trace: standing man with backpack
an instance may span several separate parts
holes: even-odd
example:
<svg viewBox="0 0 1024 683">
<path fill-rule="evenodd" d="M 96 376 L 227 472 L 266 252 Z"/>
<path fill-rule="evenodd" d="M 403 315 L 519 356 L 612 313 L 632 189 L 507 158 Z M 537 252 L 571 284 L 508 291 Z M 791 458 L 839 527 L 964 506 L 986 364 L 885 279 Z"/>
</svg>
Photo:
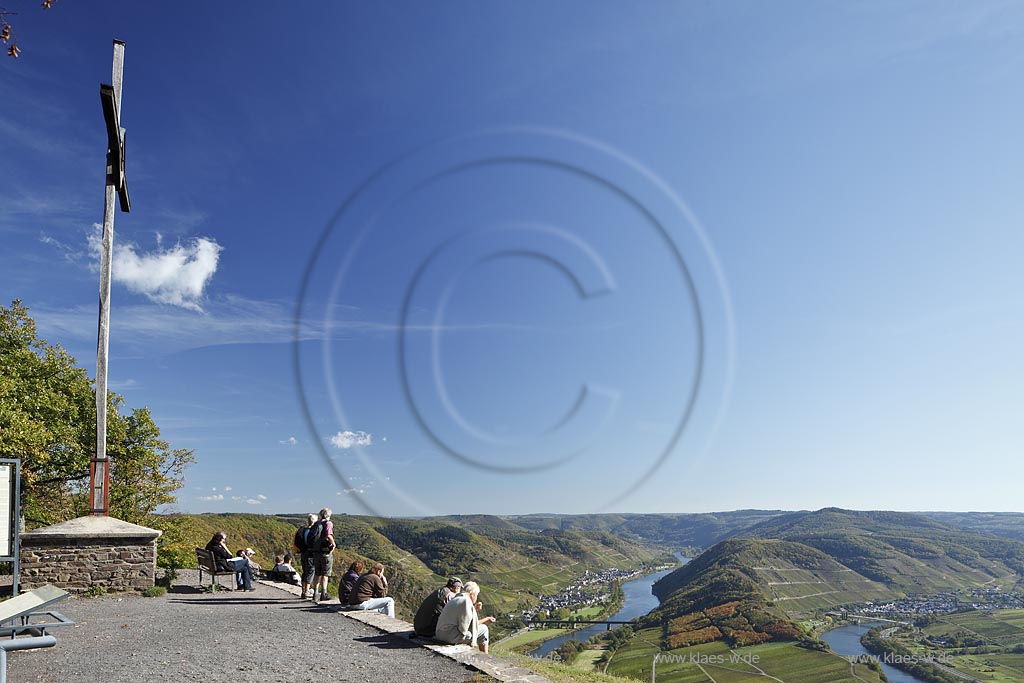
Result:
<svg viewBox="0 0 1024 683">
<path fill-rule="evenodd" d="M 307 526 L 297 529 L 293 542 L 296 548 L 300 552 L 301 570 L 301 599 L 307 599 L 309 586 L 313 581 L 315 572 L 314 555 L 309 546 L 307 539 L 312 528 L 317 522 L 317 515 L 310 513 L 307 517 Z"/>
<path fill-rule="evenodd" d="M 312 587 L 312 599 L 314 604 L 328 600 L 327 586 L 333 567 L 333 551 L 335 547 L 333 535 L 333 524 L 330 519 L 332 511 L 325 507 L 319 512 L 319 520 L 311 526 L 307 535 L 307 547 L 312 551 L 315 571 Z"/>
</svg>

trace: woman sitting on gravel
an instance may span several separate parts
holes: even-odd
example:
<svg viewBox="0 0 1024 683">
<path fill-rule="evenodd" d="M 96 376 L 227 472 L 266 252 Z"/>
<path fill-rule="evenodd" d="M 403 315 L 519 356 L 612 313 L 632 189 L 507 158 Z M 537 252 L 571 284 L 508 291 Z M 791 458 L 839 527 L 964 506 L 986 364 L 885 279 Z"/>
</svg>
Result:
<svg viewBox="0 0 1024 683">
<path fill-rule="evenodd" d="M 255 591 L 251 584 L 252 576 L 249 560 L 244 557 L 234 557 L 226 545 L 226 531 L 217 531 L 205 548 L 213 554 L 218 571 L 235 571 L 238 590 Z"/>
<path fill-rule="evenodd" d="M 348 604 L 348 600 L 351 592 L 362 573 L 365 566 L 362 561 L 356 560 L 350 564 L 348 569 L 341 578 L 339 582 L 339 599 L 343 605 Z"/>
</svg>

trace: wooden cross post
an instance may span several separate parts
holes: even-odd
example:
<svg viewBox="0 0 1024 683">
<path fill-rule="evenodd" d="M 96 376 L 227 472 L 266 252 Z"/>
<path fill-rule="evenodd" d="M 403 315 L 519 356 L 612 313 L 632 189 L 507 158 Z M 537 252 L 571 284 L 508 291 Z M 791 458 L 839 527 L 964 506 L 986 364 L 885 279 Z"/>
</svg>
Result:
<svg viewBox="0 0 1024 683">
<path fill-rule="evenodd" d="M 107 516 L 109 507 L 109 488 L 110 468 L 106 451 L 107 367 L 109 340 L 111 266 L 114 232 L 115 194 L 119 199 L 121 212 L 130 212 L 130 204 L 125 174 L 125 132 L 120 123 L 124 43 L 114 39 L 113 51 L 112 85 L 101 84 L 100 92 L 108 140 L 104 218 L 101 253 L 96 381 L 97 433 L 96 450 L 90 470 L 90 511 L 92 515 Z"/>
</svg>

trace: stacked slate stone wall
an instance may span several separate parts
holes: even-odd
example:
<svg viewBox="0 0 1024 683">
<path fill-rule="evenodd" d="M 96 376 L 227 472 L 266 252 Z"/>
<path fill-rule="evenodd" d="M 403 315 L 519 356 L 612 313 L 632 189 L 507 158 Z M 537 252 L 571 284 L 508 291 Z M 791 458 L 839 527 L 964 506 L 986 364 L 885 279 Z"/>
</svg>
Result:
<svg viewBox="0 0 1024 683">
<path fill-rule="evenodd" d="M 124 591 L 143 590 L 154 586 L 156 567 L 156 538 L 76 539 L 32 538 L 25 534 L 22 538 L 20 582 L 23 589 L 28 590 L 50 583 L 70 592 L 83 592 L 95 587 L 101 587 L 109 591 Z"/>
</svg>

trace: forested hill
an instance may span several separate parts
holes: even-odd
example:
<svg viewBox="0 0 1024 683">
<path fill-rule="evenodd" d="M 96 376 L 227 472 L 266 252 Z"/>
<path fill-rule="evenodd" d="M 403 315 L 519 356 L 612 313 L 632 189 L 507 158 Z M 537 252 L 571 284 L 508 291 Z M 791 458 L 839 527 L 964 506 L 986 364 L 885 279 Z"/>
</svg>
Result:
<svg viewBox="0 0 1024 683">
<path fill-rule="evenodd" d="M 667 648 L 722 638 L 734 645 L 800 637 L 792 621 L 838 604 L 884 600 L 911 593 L 931 593 L 1016 580 L 1024 573 L 1024 542 L 963 531 L 920 515 L 894 512 L 862 512 L 828 508 L 814 512 L 789 513 L 765 520 L 716 545 L 685 566 L 663 578 L 654 588 L 663 603 L 645 619 L 646 625 L 663 624 Z"/>
<path fill-rule="evenodd" d="M 918 514 L 933 519 L 949 526 L 965 530 L 1024 541 L 1024 513 L 1016 512 L 919 512 Z"/>
<path fill-rule="evenodd" d="M 738 510 L 729 512 L 674 514 L 600 514 L 566 515 L 540 514 L 505 517 L 501 519 L 528 529 L 551 529 L 601 531 L 647 543 L 678 548 L 689 547 L 706 548 L 747 528 L 787 513 L 779 510 Z"/>
<path fill-rule="evenodd" d="M 722 639 L 733 646 L 797 638 L 800 631 L 790 620 L 817 609 L 855 600 L 876 600 L 896 597 L 886 587 L 856 574 L 823 552 L 799 543 L 775 540 L 747 539 L 729 539 L 716 545 L 691 562 L 657 582 L 653 590 L 662 602 L 659 607 L 644 619 L 644 626 L 663 625 L 667 641 L 664 646 L 670 648 Z"/>
<path fill-rule="evenodd" d="M 815 512 L 790 513 L 763 522 L 741 532 L 738 536 L 746 538 L 771 538 L 798 542 L 819 549 L 864 576 L 902 592 L 932 592 L 976 585 L 1011 574 L 1024 574 L 1024 542 L 966 531 L 918 514 L 882 511 L 853 511 L 834 508 L 826 508 Z"/>
<path fill-rule="evenodd" d="M 423 596 L 453 574 L 480 582 L 489 613 L 498 614 L 535 605 L 539 594 L 554 594 L 586 571 L 610 567 L 629 568 L 672 562 L 670 554 L 601 532 L 549 529 L 534 531 L 489 518 L 467 518 L 464 524 L 450 519 L 409 519 L 338 515 L 333 518 L 337 548 L 335 555 L 336 567 L 358 559 L 371 563 L 379 561 L 388 566 L 391 592 L 404 610 L 416 609 Z M 194 547 L 205 545 L 216 530 L 226 530 L 231 550 L 253 547 L 257 560 L 264 568 L 273 564 L 273 556 L 291 549 L 294 532 L 305 518 L 301 515 L 201 514 L 167 517 L 167 551 L 174 553 L 180 566 L 194 565 Z"/>
</svg>

